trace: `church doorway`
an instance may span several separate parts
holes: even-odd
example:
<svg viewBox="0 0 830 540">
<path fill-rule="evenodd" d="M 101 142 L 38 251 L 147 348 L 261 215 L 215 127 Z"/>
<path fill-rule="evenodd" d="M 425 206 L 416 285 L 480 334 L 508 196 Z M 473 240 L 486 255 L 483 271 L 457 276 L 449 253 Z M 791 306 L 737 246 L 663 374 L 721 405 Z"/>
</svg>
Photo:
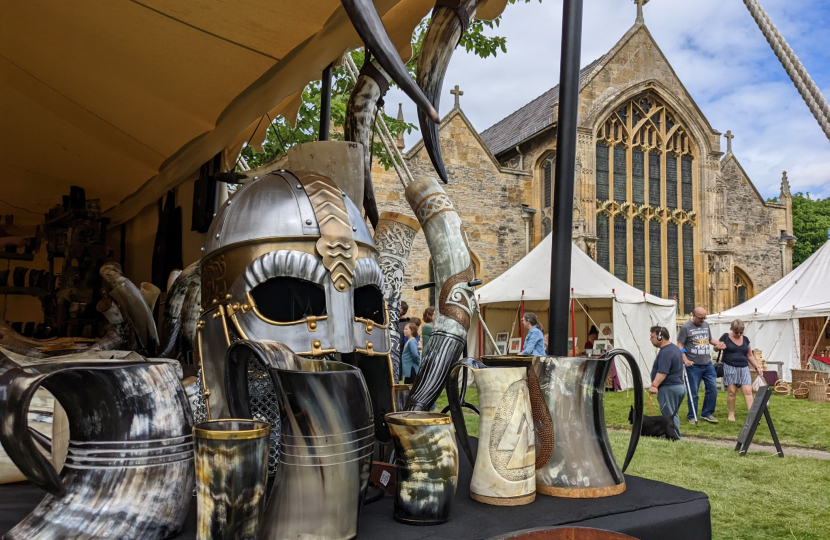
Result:
<svg viewBox="0 0 830 540">
<path fill-rule="evenodd" d="M 743 303 L 754 296 L 754 287 L 752 281 L 745 272 L 736 266 L 733 272 L 734 277 L 733 282 L 733 304 L 738 305 Z"/>
</svg>

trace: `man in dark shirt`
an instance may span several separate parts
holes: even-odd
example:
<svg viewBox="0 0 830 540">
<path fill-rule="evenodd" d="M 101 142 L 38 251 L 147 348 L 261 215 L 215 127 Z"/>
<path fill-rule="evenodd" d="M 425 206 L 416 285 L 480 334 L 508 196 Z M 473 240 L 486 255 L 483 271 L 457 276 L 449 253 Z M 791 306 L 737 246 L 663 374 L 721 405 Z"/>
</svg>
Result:
<svg viewBox="0 0 830 540">
<path fill-rule="evenodd" d="M 659 349 L 651 373 L 652 384 L 648 392 L 656 394 L 662 415 L 671 418 L 678 438 L 680 436 L 680 424 L 678 411 L 686 393 L 683 378 L 683 363 L 682 354 L 679 348 L 671 342 L 668 330 L 663 327 L 655 326 L 650 329 L 651 344 Z"/>
</svg>

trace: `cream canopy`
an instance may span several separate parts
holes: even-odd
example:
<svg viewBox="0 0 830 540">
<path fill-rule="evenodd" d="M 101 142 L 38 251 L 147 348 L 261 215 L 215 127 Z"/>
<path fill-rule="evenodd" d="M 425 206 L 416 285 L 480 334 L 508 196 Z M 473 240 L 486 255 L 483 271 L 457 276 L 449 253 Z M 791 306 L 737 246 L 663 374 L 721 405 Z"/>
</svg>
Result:
<svg viewBox="0 0 830 540">
<path fill-rule="evenodd" d="M 231 162 L 265 113 L 295 118 L 302 89 L 347 50 L 362 45 L 339 0 L 273 0 L 266 2 L 247 0 L 88 0 L 84 2 L 28 0 L 4 2 L 0 26 L 0 151 L 3 200 L 41 213 L 57 203 L 73 184 L 84 187 L 89 198 L 101 198 L 103 207 L 115 222 L 125 221 L 176 185 L 223 149 Z M 434 5 L 434 0 L 374 0 L 391 39 L 405 60 L 411 55 L 410 42 L 413 29 Z M 490 0 L 478 10 L 479 18 L 493 18 L 502 11 L 507 0 Z M 0 214 L 19 212 L 0 202 Z M 264 138 L 264 121 L 257 135 Z"/>
</svg>

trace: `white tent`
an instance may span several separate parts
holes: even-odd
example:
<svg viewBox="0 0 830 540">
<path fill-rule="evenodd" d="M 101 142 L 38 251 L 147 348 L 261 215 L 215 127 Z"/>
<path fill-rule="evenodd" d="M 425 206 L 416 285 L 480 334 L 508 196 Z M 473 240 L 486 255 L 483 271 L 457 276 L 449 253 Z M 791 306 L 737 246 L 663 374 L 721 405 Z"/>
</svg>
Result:
<svg viewBox="0 0 830 540">
<path fill-rule="evenodd" d="M 732 320 L 741 319 L 745 324 L 745 333 L 754 348 L 761 349 L 765 359 L 783 362 L 783 378 L 791 381 L 791 369 L 800 369 L 802 356 L 810 353 L 814 344 L 814 338 L 807 346 L 811 349 L 802 352 L 799 320 L 809 318 L 821 318 L 821 325 L 830 314 L 830 239 L 819 250 L 790 273 L 758 295 L 731 309 L 708 317 L 713 335 L 716 339 L 728 330 Z"/>
<path fill-rule="evenodd" d="M 649 339 L 649 328 L 655 325 L 666 326 L 674 340 L 676 333 L 676 302 L 647 294 L 611 275 L 574 244 L 572 251 L 571 280 L 572 295 L 575 300 L 574 316 L 579 347 L 583 342 L 591 324 L 613 323 L 614 346 L 630 351 L 637 358 L 645 385 L 650 384 L 650 372 L 656 352 Z M 510 331 L 520 302 L 524 300 L 526 311 L 547 312 L 549 305 L 552 236 L 548 235 L 540 244 L 509 270 L 477 291 L 483 311 L 483 317 L 493 334 Z M 616 365 L 623 390 L 630 387 L 632 380 L 626 362 L 618 357 Z M 478 351 L 478 325 L 474 321 L 468 340 L 468 351 Z M 540 322 L 546 327 L 547 318 L 540 316 Z M 513 337 L 520 332 L 515 328 Z"/>
</svg>

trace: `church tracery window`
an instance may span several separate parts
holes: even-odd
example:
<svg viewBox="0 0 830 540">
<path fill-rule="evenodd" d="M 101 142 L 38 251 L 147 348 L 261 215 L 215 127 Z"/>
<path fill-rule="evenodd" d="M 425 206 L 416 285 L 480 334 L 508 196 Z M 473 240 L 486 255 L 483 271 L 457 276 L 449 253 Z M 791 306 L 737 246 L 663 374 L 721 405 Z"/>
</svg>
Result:
<svg viewBox="0 0 830 540">
<path fill-rule="evenodd" d="M 697 179 L 694 145 L 687 129 L 676 115 L 654 91 L 648 91 L 630 100 L 613 111 L 597 129 L 596 145 L 597 262 L 621 279 L 654 295 L 670 298 L 677 296 L 679 308 L 684 309 L 695 304 L 695 251 L 694 228 L 697 224 L 697 203 L 694 196 Z"/>
<path fill-rule="evenodd" d="M 546 237 L 552 231 L 552 196 L 553 180 L 555 168 L 555 154 L 551 154 L 543 161 L 540 168 L 542 184 L 541 222 L 543 231 L 543 237 Z"/>
</svg>

